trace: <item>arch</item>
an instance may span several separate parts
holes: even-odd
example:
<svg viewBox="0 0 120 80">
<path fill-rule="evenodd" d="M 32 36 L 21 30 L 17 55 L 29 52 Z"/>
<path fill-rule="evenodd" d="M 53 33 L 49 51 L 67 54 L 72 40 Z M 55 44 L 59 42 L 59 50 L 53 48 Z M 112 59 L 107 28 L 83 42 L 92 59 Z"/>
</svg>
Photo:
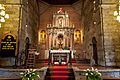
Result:
<svg viewBox="0 0 120 80">
<path fill-rule="evenodd" d="M 95 62 L 96 65 L 98 65 L 98 59 L 97 48 L 97 44 L 96 37 L 92 37 L 92 41 L 93 53 L 93 58 Z"/>
</svg>

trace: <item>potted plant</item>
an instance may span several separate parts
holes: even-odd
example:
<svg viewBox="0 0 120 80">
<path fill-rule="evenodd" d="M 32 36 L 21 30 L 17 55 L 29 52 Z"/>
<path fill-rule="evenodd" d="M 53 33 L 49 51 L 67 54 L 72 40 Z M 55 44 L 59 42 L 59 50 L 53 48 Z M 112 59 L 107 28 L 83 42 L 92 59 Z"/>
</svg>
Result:
<svg viewBox="0 0 120 80">
<path fill-rule="evenodd" d="M 101 73 L 97 71 L 99 70 L 95 69 L 92 67 L 91 71 L 90 69 L 85 70 L 86 80 L 101 80 Z"/>
<path fill-rule="evenodd" d="M 34 80 L 38 78 L 40 78 L 39 73 L 35 70 L 37 69 L 27 69 L 25 72 L 19 73 L 22 74 L 22 80 Z"/>
</svg>

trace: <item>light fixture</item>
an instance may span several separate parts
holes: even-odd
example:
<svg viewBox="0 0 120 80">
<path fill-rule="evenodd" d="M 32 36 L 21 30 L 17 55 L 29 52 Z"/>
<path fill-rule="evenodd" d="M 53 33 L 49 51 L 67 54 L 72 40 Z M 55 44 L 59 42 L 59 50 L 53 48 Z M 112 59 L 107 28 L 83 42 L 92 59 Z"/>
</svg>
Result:
<svg viewBox="0 0 120 80">
<path fill-rule="evenodd" d="M 116 16 L 116 19 L 119 23 L 120 21 L 120 0 L 118 0 L 117 9 L 118 10 L 114 11 L 114 16 Z"/>
<path fill-rule="evenodd" d="M 6 18 L 7 20 L 9 17 L 8 13 L 7 15 L 5 9 L 5 8 L 3 4 L 0 4 L 0 29 L 2 27 L 2 23 L 4 23 Z"/>
</svg>

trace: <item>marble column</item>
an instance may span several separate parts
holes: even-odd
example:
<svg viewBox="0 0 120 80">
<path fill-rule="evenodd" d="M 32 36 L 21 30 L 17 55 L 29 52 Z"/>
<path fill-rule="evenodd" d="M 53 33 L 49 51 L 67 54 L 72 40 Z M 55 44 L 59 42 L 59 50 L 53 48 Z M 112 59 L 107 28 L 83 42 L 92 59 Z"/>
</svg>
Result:
<svg viewBox="0 0 120 80">
<path fill-rule="evenodd" d="M 69 47 L 68 43 L 69 41 L 68 42 L 69 34 L 67 29 L 67 39 L 66 37 L 67 41 L 67 47 Z"/>
<path fill-rule="evenodd" d="M 49 33 L 47 33 L 47 41 L 46 39 L 47 43 L 47 50 L 49 50 Z"/>
</svg>

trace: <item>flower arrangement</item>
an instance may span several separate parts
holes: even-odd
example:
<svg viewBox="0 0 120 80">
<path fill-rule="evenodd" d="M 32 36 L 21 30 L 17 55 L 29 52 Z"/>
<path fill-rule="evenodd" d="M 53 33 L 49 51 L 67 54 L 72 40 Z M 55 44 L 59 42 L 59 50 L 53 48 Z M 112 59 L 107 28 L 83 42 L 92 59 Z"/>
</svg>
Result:
<svg viewBox="0 0 120 80">
<path fill-rule="evenodd" d="M 22 80 L 35 80 L 36 78 L 40 78 L 40 77 L 37 71 L 35 70 L 37 69 L 27 69 L 25 72 L 19 73 L 22 74 Z"/>
<path fill-rule="evenodd" d="M 86 80 L 101 80 L 101 73 L 97 71 L 99 70 L 95 69 L 92 67 L 91 71 L 90 69 L 85 70 Z"/>
</svg>

